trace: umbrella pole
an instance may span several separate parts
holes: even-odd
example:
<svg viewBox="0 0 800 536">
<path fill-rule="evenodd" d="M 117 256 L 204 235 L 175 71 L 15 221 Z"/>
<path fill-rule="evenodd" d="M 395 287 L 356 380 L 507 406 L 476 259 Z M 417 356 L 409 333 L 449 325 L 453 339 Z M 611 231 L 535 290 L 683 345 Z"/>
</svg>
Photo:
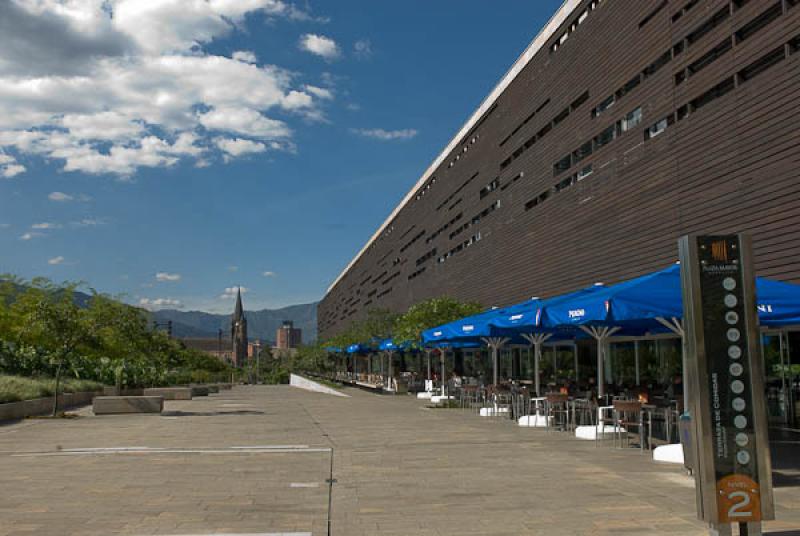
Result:
<svg viewBox="0 0 800 536">
<path fill-rule="evenodd" d="M 540 370 L 541 348 L 542 343 L 537 341 L 534 345 L 534 372 L 535 390 L 537 398 L 541 397 L 540 374 Z"/>
<path fill-rule="evenodd" d="M 441 394 L 444 398 L 446 395 L 446 382 L 447 382 L 445 374 L 445 359 L 446 359 L 445 355 L 446 349 L 440 349 L 441 371 Z"/>
<path fill-rule="evenodd" d="M 639 346 L 639 342 L 637 339 L 634 343 L 635 370 L 635 383 L 638 387 L 641 384 L 640 379 L 640 361 Z"/>
<path fill-rule="evenodd" d="M 577 344 L 573 343 L 574 362 L 575 370 L 575 380 L 576 384 L 579 383 L 579 372 L 578 351 Z"/>
<path fill-rule="evenodd" d="M 431 352 L 430 350 L 426 350 L 427 364 L 427 380 L 431 380 Z"/>
<path fill-rule="evenodd" d="M 558 363 L 557 362 L 558 348 L 557 344 L 552 347 L 553 374 L 553 379 L 554 383 L 558 384 L 557 367 Z"/>
<path fill-rule="evenodd" d="M 394 386 L 393 381 L 393 356 L 392 352 L 387 352 L 388 362 L 388 374 L 389 390 L 393 390 Z"/>
<path fill-rule="evenodd" d="M 597 381 L 598 403 L 603 403 L 599 402 L 604 398 L 605 394 L 604 361 L 604 342 L 602 337 L 597 337 Z"/>
<path fill-rule="evenodd" d="M 497 387 L 498 381 L 498 350 L 496 345 L 491 345 L 492 353 L 493 375 L 493 386 Z"/>
</svg>

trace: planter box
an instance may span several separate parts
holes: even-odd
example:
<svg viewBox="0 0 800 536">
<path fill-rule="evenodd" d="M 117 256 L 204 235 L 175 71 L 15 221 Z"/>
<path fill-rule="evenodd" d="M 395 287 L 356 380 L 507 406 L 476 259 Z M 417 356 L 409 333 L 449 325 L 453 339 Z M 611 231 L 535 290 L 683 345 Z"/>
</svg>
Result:
<svg viewBox="0 0 800 536">
<path fill-rule="evenodd" d="M 164 400 L 192 400 L 192 395 L 191 388 L 185 387 L 165 387 L 163 388 L 150 388 L 144 389 L 143 396 L 160 396 L 164 398 Z"/>
<path fill-rule="evenodd" d="M 164 398 L 160 396 L 100 396 L 93 399 L 93 410 L 96 415 L 119 414 L 144 413 L 151 413 L 160 414 L 163 409 L 163 404 Z"/>
<path fill-rule="evenodd" d="M 208 387 L 204 386 L 192 386 L 191 388 L 190 386 L 191 394 L 193 397 L 198 396 L 207 396 L 209 395 L 209 391 Z"/>
<path fill-rule="evenodd" d="M 110 387 L 103 387 L 103 396 L 143 396 L 144 392 L 143 388 L 118 389 L 112 386 Z"/>
<path fill-rule="evenodd" d="M 52 411 L 52 397 L 0 404 L 0 421 L 15 420 L 33 416 L 49 415 Z M 68 393 L 59 395 L 59 410 L 69 409 L 90 404 L 92 400 L 98 393 L 92 392 L 82 392 L 80 393 Z"/>
</svg>

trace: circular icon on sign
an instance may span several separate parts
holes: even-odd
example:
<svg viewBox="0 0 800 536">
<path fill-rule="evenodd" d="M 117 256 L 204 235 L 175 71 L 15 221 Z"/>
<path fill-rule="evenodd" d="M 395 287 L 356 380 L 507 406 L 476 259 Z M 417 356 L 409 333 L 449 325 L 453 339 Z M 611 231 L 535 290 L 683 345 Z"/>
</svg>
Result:
<svg viewBox="0 0 800 536">
<path fill-rule="evenodd" d="M 747 451 L 741 450 L 737 453 L 737 461 L 742 465 L 746 465 L 749 463 L 750 459 L 750 455 Z"/>
<path fill-rule="evenodd" d="M 735 439 L 737 445 L 741 447 L 744 447 L 748 445 L 749 441 L 747 434 L 740 432 L 736 434 Z"/>
<path fill-rule="evenodd" d="M 734 311 L 730 311 L 725 314 L 725 319 L 728 324 L 732 325 L 736 324 L 739 320 L 739 318 L 738 314 Z"/>
<path fill-rule="evenodd" d="M 744 390 L 744 384 L 741 380 L 736 380 L 731 383 L 731 389 L 733 393 L 737 394 L 741 394 Z"/>
<path fill-rule="evenodd" d="M 727 336 L 728 340 L 732 342 L 736 342 L 740 339 L 740 335 L 741 335 L 739 330 L 735 328 L 730 328 L 727 332 Z"/>
<path fill-rule="evenodd" d="M 727 294 L 724 298 L 724 302 L 726 306 L 731 308 L 736 306 L 738 302 L 738 301 L 735 295 L 731 294 Z"/>
<path fill-rule="evenodd" d="M 726 277 L 723 281 L 723 286 L 726 290 L 731 291 L 735 289 L 736 287 L 736 282 L 734 278 L 730 277 Z"/>
<path fill-rule="evenodd" d="M 740 412 L 744 411 L 746 405 L 745 401 L 742 398 L 738 397 L 733 399 L 732 404 L 733 409 Z"/>
<path fill-rule="evenodd" d="M 734 359 L 738 359 L 742 356 L 742 351 L 740 347 L 735 345 L 731 345 L 728 349 L 728 354 L 730 358 Z"/>
<path fill-rule="evenodd" d="M 742 415 L 739 415 L 734 418 L 734 426 L 738 429 L 744 429 L 747 425 L 747 421 L 746 417 Z"/>
<path fill-rule="evenodd" d="M 740 376 L 743 372 L 743 366 L 739 363 L 734 363 L 729 366 L 729 371 L 731 375 L 736 377 Z"/>
</svg>

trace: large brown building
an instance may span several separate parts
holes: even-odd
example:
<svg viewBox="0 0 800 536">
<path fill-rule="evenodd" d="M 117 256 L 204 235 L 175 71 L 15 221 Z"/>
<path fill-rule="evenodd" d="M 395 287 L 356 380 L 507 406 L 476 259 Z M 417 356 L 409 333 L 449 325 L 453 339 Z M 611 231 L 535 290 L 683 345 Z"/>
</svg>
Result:
<svg viewBox="0 0 800 536">
<path fill-rule="evenodd" d="M 283 321 L 282 325 L 276 331 L 276 343 L 275 348 L 280 349 L 290 349 L 299 347 L 302 343 L 302 330 L 294 327 L 293 321 Z"/>
<path fill-rule="evenodd" d="M 748 232 L 753 234 L 758 274 L 798 283 L 800 277 L 800 0 L 567 0 L 370 240 L 331 286 L 318 308 L 320 337 L 324 340 L 374 308 L 401 310 L 420 300 L 443 294 L 500 306 L 535 296 L 546 297 L 600 281 L 612 283 L 663 267 L 677 258 L 676 238 L 688 232 Z"/>
</svg>

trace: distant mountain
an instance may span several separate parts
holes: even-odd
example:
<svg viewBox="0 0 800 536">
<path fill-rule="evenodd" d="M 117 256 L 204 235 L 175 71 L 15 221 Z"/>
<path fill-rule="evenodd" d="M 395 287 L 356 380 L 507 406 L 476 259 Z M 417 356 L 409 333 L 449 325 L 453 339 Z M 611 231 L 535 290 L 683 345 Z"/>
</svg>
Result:
<svg viewBox="0 0 800 536">
<path fill-rule="evenodd" d="M 294 327 L 301 329 L 303 342 L 308 343 L 316 339 L 317 317 L 317 303 L 290 306 L 275 310 L 266 309 L 258 311 L 245 311 L 248 324 L 248 336 L 252 339 L 274 342 L 276 331 L 285 320 L 290 320 L 294 322 Z M 228 338 L 230 333 L 230 314 L 214 314 L 197 311 L 161 310 L 152 313 L 153 319 L 159 322 L 173 321 L 173 335 L 180 338 L 187 337 L 216 337 L 220 328 Z"/>
</svg>

